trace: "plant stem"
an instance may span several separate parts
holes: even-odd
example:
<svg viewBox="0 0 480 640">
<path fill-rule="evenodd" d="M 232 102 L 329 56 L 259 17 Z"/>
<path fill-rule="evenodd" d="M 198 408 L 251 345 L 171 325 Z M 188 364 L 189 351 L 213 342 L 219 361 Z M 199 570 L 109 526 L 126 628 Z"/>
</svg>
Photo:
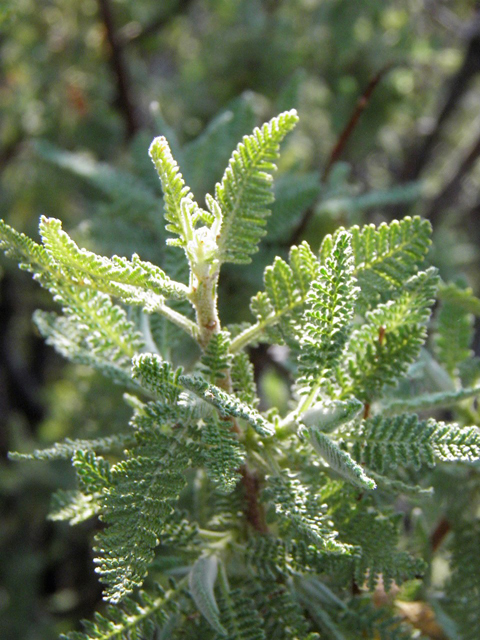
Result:
<svg viewBox="0 0 480 640">
<path fill-rule="evenodd" d="M 197 283 L 192 286 L 192 292 L 189 298 L 196 311 L 197 323 L 197 339 L 200 346 L 204 351 L 212 336 L 220 331 L 221 327 L 217 309 L 217 292 L 218 272 L 212 276 L 208 276 L 201 280 L 197 280 Z"/>
<path fill-rule="evenodd" d="M 165 305 L 159 305 L 155 310 L 160 314 L 164 316 L 182 329 L 190 336 L 197 341 L 198 338 L 198 329 L 196 324 L 182 314 L 176 311 Z"/>
</svg>

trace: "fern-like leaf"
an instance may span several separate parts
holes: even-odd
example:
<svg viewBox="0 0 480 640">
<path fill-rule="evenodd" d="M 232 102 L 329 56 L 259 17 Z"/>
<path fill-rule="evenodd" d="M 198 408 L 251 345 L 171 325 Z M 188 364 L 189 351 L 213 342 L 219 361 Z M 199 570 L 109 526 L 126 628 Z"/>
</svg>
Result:
<svg viewBox="0 0 480 640">
<path fill-rule="evenodd" d="M 350 235 L 346 231 L 338 234 L 330 257 L 328 257 L 317 278 L 312 284 L 307 297 L 307 308 L 305 312 L 304 333 L 301 340 L 301 350 L 299 368 L 300 378 L 298 383 L 304 393 L 308 392 L 314 387 L 318 387 L 332 376 L 332 371 L 338 362 L 349 336 L 358 289 L 352 276 L 353 266 Z"/>
<path fill-rule="evenodd" d="M 474 398 L 480 395 L 480 386 L 465 388 L 454 391 L 445 391 L 433 393 L 428 393 L 404 399 L 402 398 L 390 400 L 382 404 L 382 413 L 385 415 L 393 415 L 402 413 L 427 410 L 432 409 L 440 409 L 454 406 L 463 400 Z"/>
<path fill-rule="evenodd" d="M 276 168 L 275 163 L 278 157 L 280 143 L 288 132 L 294 127 L 298 119 L 295 110 L 284 113 L 264 124 L 261 129 L 255 129 L 252 135 L 245 136 L 234 152 L 221 182 L 216 187 L 216 199 L 221 208 L 223 219 L 218 242 L 220 262 L 249 263 L 251 254 L 257 251 L 258 242 L 265 233 L 266 218 L 270 213 L 268 207 L 274 199 L 271 188 L 272 180 L 271 174 Z"/>
<path fill-rule="evenodd" d="M 255 605 L 255 603 L 242 589 L 235 589 L 222 597 L 219 601 L 221 613 L 221 621 L 227 632 L 226 640 L 266 640 L 265 633 L 263 627 L 263 620 Z"/>
<path fill-rule="evenodd" d="M 110 259 L 78 247 L 63 229 L 59 220 L 42 216 L 40 224 L 40 230 L 45 248 L 51 258 L 50 262 L 58 267 L 61 280 L 77 286 L 86 286 L 118 297 L 128 304 L 139 304 L 148 309 L 154 309 L 163 304 L 165 298 L 185 299 L 188 290 L 183 284 L 173 281 L 158 267 L 148 262 L 144 262 L 136 255 L 130 260 L 115 255 Z"/>
<path fill-rule="evenodd" d="M 381 473 L 400 466 L 411 467 L 418 469 L 425 465 L 431 467 L 435 466 L 437 460 L 444 461 L 472 461 L 480 459 L 480 430 L 475 427 L 460 427 L 454 424 L 446 424 L 433 419 L 421 420 L 415 415 L 406 414 L 391 418 L 377 416 L 363 422 L 359 428 L 349 428 L 342 431 L 342 436 L 349 442 L 353 443 L 353 454 L 356 460 Z"/>
<path fill-rule="evenodd" d="M 231 371 L 232 384 L 234 393 L 244 402 L 254 407 L 258 406 L 259 400 L 256 387 L 254 373 L 254 369 L 253 365 L 245 352 L 241 352 L 234 355 Z"/>
<path fill-rule="evenodd" d="M 192 446 L 178 438 L 161 433 L 149 417 L 137 419 L 138 446 L 131 450 L 124 461 L 118 463 L 111 468 L 111 483 L 105 495 L 103 517 L 107 524 L 106 529 L 97 535 L 97 571 L 101 576 L 102 582 L 106 583 L 105 598 L 112 602 L 118 602 L 143 583 L 144 579 L 154 555 L 154 549 L 162 541 L 162 535 L 171 522 L 175 503 L 186 481 L 185 472 L 195 451 Z"/>
<path fill-rule="evenodd" d="M 225 378 L 227 372 L 230 368 L 233 356 L 229 353 L 229 349 L 231 342 L 230 334 L 226 331 L 221 331 L 212 336 L 203 353 L 201 359 L 203 374 L 210 382 L 215 383 Z"/>
<path fill-rule="evenodd" d="M 309 432 L 311 444 L 319 455 L 328 462 L 329 466 L 346 479 L 361 488 L 370 490 L 375 489 L 376 485 L 375 481 L 367 475 L 362 467 L 352 458 L 348 452 L 342 449 L 326 435 L 314 429 L 310 429 Z"/>
<path fill-rule="evenodd" d="M 480 520 L 465 524 L 454 531 L 452 561 L 453 572 L 447 587 L 447 594 L 449 598 L 448 610 L 452 615 L 460 631 L 462 640 L 477 640 L 480 633 L 480 609 L 478 605 L 480 601 L 480 577 L 477 563 L 472 560 L 478 557 L 478 551 L 480 543 Z"/>
<path fill-rule="evenodd" d="M 168 223 L 166 229 L 170 232 L 178 236 L 178 241 L 173 241 L 180 246 L 185 246 L 190 239 L 194 224 L 192 217 L 193 211 L 197 208 L 190 190 L 186 185 L 178 166 L 171 153 L 169 145 L 165 137 L 161 136 L 154 139 L 150 146 L 149 153 L 161 180 L 164 198 L 165 217 Z"/>
<path fill-rule="evenodd" d="M 425 562 L 397 549 L 399 536 L 398 529 L 401 519 L 401 514 L 389 515 L 380 513 L 371 506 L 371 502 L 367 499 L 354 506 L 350 505 L 339 509 L 339 514 L 333 513 L 333 519 L 343 541 L 361 548 L 361 554 L 355 557 L 354 570 L 356 584 L 361 585 L 365 582 L 372 591 L 381 576 L 385 590 L 389 589 L 394 580 L 398 585 L 407 580 L 422 574 L 425 568 Z"/>
<path fill-rule="evenodd" d="M 265 500 L 274 504 L 275 511 L 282 524 L 282 529 L 288 531 L 295 530 L 299 535 L 315 545 L 317 549 L 333 553 L 351 553 L 351 549 L 348 545 L 344 545 L 336 540 L 338 534 L 333 527 L 331 519 L 327 512 L 327 506 L 320 503 L 320 497 L 315 495 L 313 491 L 306 488 L 294 474 L 284 469 L 281 476 L 272 476 L 267 478 L 267 487 L 264 493 Z"/>
<path fill-rule="evenodd" d="M 435 319 L 436 331 L 434 338 L 435 351 L 438 361 L 452 377 L 457 377 L 459 365 L 473 355 L 471 348 L 474 335 L 474 315 L 467 310 L 457 298 L 461 298 L 461 294 L 456 298 L 452 291 L 452 286 L 449 286 L 450 297 L 441 301 L 440 307 Z"/>
<path fill-rule="evenodd" d="M 230 421 L 222 421 L 214 416 L 201 426 L 201 441 L 204 446 L 203 455 L 207 473 L 216 485 L 220 493 L 229 494 L 234 490 L 240 477 L 239 469 L 244 462 L 246 455 L 244 447 L 232 431 Z"/>
<path fill-rule="evenodd" d="M 101 509 L 101 502 L 98 495 L 89 494 L 85 494 L 77 490 L 66 491 L 59 489 L 52 496 L 48 519 L 54 521 L 68 521 L 72 525 L 83 522 L 98 514 Z"/>
<path fill-rule="evenodd" d="M 90 440 L 82 439 L 73 440 L 69 439 L 59 442 L 48 448 L 35 450 L 31 453 L 10 452 L 9 457 L 13 460 L 49 460 L 70 459 L 79 451 L 85 452 L 92 451 L 100 454 L 117 453 L 121 453 L 124 448 L 133 445 L 135 441 L 134 436 L 129 434 L 118 434 L 114 435 Z"/>
<path fill-rule="evenodd" d="M 274 431 L 274 426 L 255 409 L 243 402 L 232 394 L 228 393 L 216 386 L 208 383 L 201 378 L 190 376 L 181 376 L 180 381 L 183 386 L 192 392 L 201 399 L 215 407 L 223 416 L 228 416 L 242 419 L 252 426 L 261 436 L 266 437 L 273 435 Z"/>
<path fill-rule="evenodd" d="M 368 225 L 361 227 L 355 226 L 350 229 L 354 262 L 354 274 L 358 280 L 361 291 L 358 301 L 363 310 L 390 298 L 393 292 L 400 290 L 405 282 L 418 271 L 423 262 L 428 251 L 431 240 L 431 226 L 428 220 L 417 217 L 406 217 L 400 221 L 393 220 L 390 224 L 383 223 L 378 227 Z M 338 230 L 334 236 L 326 236 L 319 251 L 323 262 L 329 254 L 337 236 L 343 230 Z"/>
<path fill-rule="evenodd" d="M 83 620 L 84 632 L 72 632 L 60 635 L 60 640 L 130 640 L 151 637 L 156 628 L 163 626 L 167 623 L 168 619 L 177 612 L 178 608 L 176 601 L 179 595 L 178 590 L 174 588 L 165 591 L 157 584 L 153 593 L 141 591 L 135 600 L 127 597 L 120 606 L 108 606 L 105 614 L 96 614 L 93 622 Z"/>
<path fill-rule="evenodd" d="M 403 284 L 403 291 L 398 298 L 381 305 L 366 313 L 366 323 L 359 329 L 353 332 L 347 348 L 347 358 L 348 376 L 341 381 L 345 398 L 351 394 L 367 403 L 380 394 L 384 387 L 395 383 L 407 370 L 410 365 L 415 361 L 426 338 L 426 324 L 429 318 L 435 295 L 438 279 L 437 272 L 433 267 L 426 271 L 418 273 Z"/>
</svg>

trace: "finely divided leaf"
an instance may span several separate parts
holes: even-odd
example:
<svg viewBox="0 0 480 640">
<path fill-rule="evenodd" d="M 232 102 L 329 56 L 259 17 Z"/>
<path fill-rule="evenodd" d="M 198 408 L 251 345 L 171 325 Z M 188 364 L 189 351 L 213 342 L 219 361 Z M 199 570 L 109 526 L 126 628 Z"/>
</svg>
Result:
<svg viewBox="0 0 480 640">
<path fill-rule="evenodd" d="M 165 217 L 168 223 L 166 229 L 179 236 L 178 242 L 184 247 L 189 239 L 189 233 L 192 229 L 186 229 L 185 224 L 190 219 L 185 217 L 186 213 L 185 209 L 189 210 L 196 206 L 189 188 L 185 183 L 178 166 L 171 153 L 169 145 L 165 137 L 156 137 L 151 144 L 149 151 L 150 156 L 154 164 L 161 181 L 164 194 Z"/>
<path fill-rule="evenodd" d="M 261 129 L 256 128 L 251 135 L 245 136 L 234 152 L 221 182 L 216 187 L 215 195 L 223 216 L 223 221 L 218 242 L 220 262 L 250 263 L 250 255 L 258 250 L 257 245 L 265 233 L 266 218 L 270 214 L 269 207 L 273 200 L 271 175 L 276 168 L 275 163 L 278 158 L 280 142 L 295 125 L 298 119 L 295 109 L 284 113 L 264 124 Z"/>
<path fill-rule="evenodd" d="M 304 332 L 301 341 L 301 352 L 299 366 L 300 379 L 299 384 L 304 387 L 306 392 L 331 379 L 333 369 L 337 365 L 350 333 L 356 297 L 358 292 L 352 273 L 353 269 L 350 234 L 344 231 L 338 234 L 330 256 L 326 260 L 317 277 L 313 282 L 307 297 L 307 305 L 303 325 Z"/>
<path fill-rule="evenodd" d="M 218 387 L 208 383 L 200 377 L 186 376 L 181 376 L 179 380 L 182 385 L 203 400 L 217 408 L 221 415 L 240 418 L 248 422 L 259 435 L 266 437 L 270 436 L 274 434 L 274 426 L 267 420 L 255 409 L 243 402 L 235 396 L 226 392 Z"/>
<path fill-rule="evenodd" d="M 106 583 L 105 599 L 117 603 L 142 584 L 154 557 L 154 551 L 165 536 L 169 541 L 169 531 L 174 524 L 174 506 L 186 482 L 186 472 L 195 449 L 185 441 L 161 433 L 152 420 L 146 427 L 137 429 L 138 445 L 129 452 L 125 460 L 111 467 L 111 483 L 105 494 L 103 519 L 108 526 L 96 536 L 98 556 L 95 560 L 102 582 Z"/>
<path fill-rule="evenodd" d="M 355 226 L 351 228 L 354 269 L 354 274 L 358 280 L 361 291 L 358 301 L 362 310 L 370 308 L 380 301 L 388 300 L 395 291 L 401 290 L 405 281 L 417 272 L 426 257 L 431 241 L 431 223 L 417 216 L 412 218 L 406 217 L 400 221 L 393 220 L 390 224 L 383 223 L 378 227 L 368 225 L 361 227 Z M 338 234 L 342 233 L 341 228 L 333 236 L 325 236 L 320 252 L 323 262 Z"/>
<path fill-rule="evenodd" d="M 376 485 L 375 481 L 367 475 L 361 466 L 352 458 L 348 452 L 343 450 L 326 435 L 314 429 L 310 429 L 309 432 L 312 445 L 318 454 L 327 461 L 332 469 L 333 469 L 343 477 L 357 486 L 369 490 L 375 489 Z"/>
<path fill-rule="evenodd" d="M 301 420 L 304 425 L 308 427 L 313 427 L 318 430 L 324 432 L 329 432 L 333 431 L 345 423 L 355 419 L 364 408 L 363 404 L 354 397 L 345 401 L 335 400 L 316 403 L 301 416 Z"/>
<path fill-rule="evenodd" d="M 366 314 L 366 323 L 352 334 L 346 349 L 347 372 L 342 372 L 341 384 L 343 388 L 342 397 L 354 396 L 368 403 L 381 394 L 384 387 L 392 385 L 405 374 L 409 367 L 418 357 L 420 349 L 426 338 L 426 324 L 429 318 L 434 301 L 438 280 L 437 269 L 431 268 L 412 277 L 403 284 L 402 293 L 395 299 L 380 305 Z"/>
<path fill-rule="evenodd" d="M 40 224 L 40 230 L 45 248 L 59 272 L 58 279 L 76 286 L 92 288 L 118 297 L 129 304 L 139 304 L 150 309 L 163 305 L 164 298 L 185 299 L 188 290 L 183 284 L 173 281 L 158 267 L 149 262 L 144 262 L 135 254 L 131 260 L 117 256 L 109 258 L 79 248 L 63 229 L 59 220 L 42 216 Z"/>
<path fill-rule="evenodd" d="M 480 430 L 476 427 L 460 427 L 455 424 L 446 424 L 433 419 L 421 420 L 415 415 L 404 414 L 396 417 L 388 418 L 377 416 L 365 421 L 357 428 L 345 428 L 342 432 L 342 436 L 353 445 L 352 453 L 356 460 L 381 473 L 394 469 L 398 466 L 420 468 L 425 465 L 432 467 L 439 461 L 474 461 L 480 459 Z"/>
<path fill-rule="evenodd" d="M 319 270 L 319 262 L 306 242 L 302 242 L 299 246 L 293 246 L 290 250 L 288 263 L 277 257 L 272 265 L 267 267 L 264 273 L 265 291 L 259 293 L 251 299 L 251 311 L 257 319 L 256 324 L 249 326 L 232 340 L 231 352 L 237 352 L 246 345 L 261 338 L 269 342 L 280 343 L 286 342 L 289 346 L 298 349 L 298 340 L 302 330 L 302 317 L 310 287 Z"/>
<path fill-rule="evenodd" d="M 333 527 L 331 519 L 327 512 L 327 506 L 321 503 L 321 496 L 316 495 L 314 491 L 302 484 L 298 477 L 287 469 L 282 469 L 282 476 L 271 476 L 267 478 L 267 487 L 264 492 L 264 498 L 274 505 L 275 511 L 282 524 L 282 528 L 286 530 L 294 529 L 299 534 L 318 549 L 332 553 L 352 553 L 348 545 L 344 545 L 336 540 L 338 534 Z"/>
</svg>

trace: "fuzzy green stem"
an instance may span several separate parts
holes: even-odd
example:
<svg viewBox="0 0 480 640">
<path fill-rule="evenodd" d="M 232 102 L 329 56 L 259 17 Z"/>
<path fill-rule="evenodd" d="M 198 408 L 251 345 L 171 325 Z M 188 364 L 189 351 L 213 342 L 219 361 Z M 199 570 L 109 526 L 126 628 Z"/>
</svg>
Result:
<svg viewBox="0 0 480 640">
<path fill-rule="evenodd" d="M 209 276 L 192 284 L 192 288 L 189 298 L 196 311 L 197 327 L 196 325 L 197 340 L 203 351 L 208 344 L 212 336 L 220 331 L 221 327 L 217 309 L 217 291 L 218 273 L 213 276 Z"/>
<path fill-rule="evenodd" d="M 196 340 L 198 340 L 198 329 L 196 324 L 182 314 L 163 304 L 156 307 L 155 311 L 160 314 L 164 316 L 183 330 L 191 337 Z"/>
</svg>

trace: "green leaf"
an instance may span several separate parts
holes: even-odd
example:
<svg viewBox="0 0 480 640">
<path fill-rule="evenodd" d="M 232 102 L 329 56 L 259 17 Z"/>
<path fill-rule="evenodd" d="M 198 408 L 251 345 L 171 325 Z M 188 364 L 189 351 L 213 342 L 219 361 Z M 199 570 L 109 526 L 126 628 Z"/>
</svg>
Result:
<svg viewBox="0 0 480 640">
<path fill-rule="evenodd" d="M 110 259 L 78 247 L 63 229 L 60 220 L 41 216 L 40 229 L 45 248 L 53 260 L 50 261 L 59 269 L 58 280 L 77 286 L 91 288 L 118 297 L 128 304 L 139 304 L 152 311 L 163 304 L 165 298 L 185 299 L 188 291 L 185 285 L 173 281 L 158 267 L 148 262 L 144 262 L 136 255 L 130 260 L 115 255 Z"/>
<path fill-rule="evenodd" d="M 473 521 L 465 521 L 454 528 L 454 536 L 451 544 L 452 554 L 452 574 L 447 584 L 447 611 L 450 612 L 456 623 L 460 632 L 461 640 L 477 640 L 480 632 L 480 611 L 478 604 L 480 597 L 480 580 L 477 563 L 473 560 L 478 557 L 478 551 L 480 543 L 480 522 L 478 518 Z"/>
<path fill-rule="evenodd" d="M 83 621 L 85 632 L 74 631 L 60 636 L 60 640 L 121 640 L 147 638 L 155 627 L 165 625 L 171 616 L 176 613 L 178 607 L 175 601 L 180 596 L 176 588 L 165 591 L 157 584 L 153 592 L 141 591 L 136 599 L 126 598 L 120 606 L 108 606 L 105 615 L 96 612 L 94 622 Z"/>
<path fill-rule="evenodd" d="M 225 378 L 227 371 L 229 371 L 233 357 L 229 350 L 231 342 L 231 338 L 229 332 L 225 331 L 220 331 L 212 336 L 207 345 L 201 357 L 202 371 L 203 375 L 213 383 Z"/>
<path fill-rule="evenodd" d="M 234 490 L 240 478 L 239 470 L 245 461 L 246 453 L 244 446 L 232 431 L 230 421 L 221 420 L 213 416 L 201 425 L 201 441 L 204 446 L 203 455 L 205 467 L 208 475 L 217 486 L 219 493 L 228 494 Z"/>
<path fill-rule="evenodd" d="M 452 377 L 457 377 L 459 372 L 459 366 L 473 355 L 472 346 L 474 335 L 474 315 L 468 309 L 468 305 L 463 304 L 466 300 L 470 302 L 476 299 L 472 297 L 463 296 L 459 287 L 457 295 L 453 291 L 453 285 L 450 285 L 448 295 L 442 299 L 435 320 L 434 348 L 438 361 Z"/>
<path fill-rule="evenodd" d="M 356 226 L 350 228 L 354 263 L 354 273 L 361 290 L 358 300 L 361 309 L 368 309 L 382 301 L 388 300 L 396 291 L 400 291 L 407 280 L 416 273 L 426 257 L 431 241 L 431 223 L 417 216 L 412 218 L 406 217 L 400 221 L 394 220 L 390 224 L 382 223 L 377 229 L 374 225 Z M 326 236 L 319 251 L 323 263 L 328 255 L 337 235 L 343 232 L 341 228 L 333 236 Z"/>
<path fill-rule="evenodd" d="M 382 414 L 387 415 L 393 415 L 407 412 L 420 411 L 431 409 L 440 409 L 454 406 L 458 403 L 464 400 L 473 398 L 480 395 L 480 386 L 461 389 L 454 391 L 445 391 L 433 393 L 427 393 L 411 398 L 390 400 L 382 404 Z"/>
<path fill-rule="evenodd" d="M 438 279 L 436 269 L 430 267 L 427 271 L 419 273 L 403 283 L 402 292 L 396 299 L 380 305 L 366 314 L 366 324 L 353 332 L 346 348 L 346 371 L 341 372 L 342 397 L 354 396 L 368 403 L 381 393 L 384 387 L 393 385 L 405 374 L 409 367 L 418 357 L 420 349 L 426 338 L 426 324 L 429 318 L 434 301 Z"/>
<path fill-rule="evenodd" d="M 72 525 L 83 522 L 98 514 L 101 509 L 101 502 L 98 495 L 91 494 L 87 495 L 79 491 L 75 490 L 67 491 L 59 489 L 54 493 L 52 497 L 48 519 L 54 521 L 63 521 L 67 520 Z"/>
<path fill-rule="evenodd" d="M 79 487 L 85 493 L 94 493 L 101 492 L 108 487 L 111 482 L 110 464 L 103 458 L 97 455 L 91 450 L 84 451 L 82 450 L 76 450 L 72 457 L 72 463 L 76 471 Z"/>
<path fill-rule="evenodd" d="M 376 488 L 376 484 L 374 480 L 368 476 L 360 465 L 355 462 L 348 452 L 342 449 L 324 434 L 314 429 L 309 429 L 310 440 L 312 445 L 316 451 L 329 465 L 334 470 L 350 482 L 363 489 L 371 490 Z"/>
<path fill-rule="evenodd" d="M 196 453 L 194 446 L 179 438 L 161 433 L 153 418 L 138 416 L 136 433 L 138 444 L 127 453 L 127 458 L 111 467 L 111 482 L 105 494 L 102 518 L 108 526 L 96 536 L 98 558 L 94 559 L 101 579 L 107 586 L 103 597 L 113 603 L 117 603 L 143 583 L 149 567 L 154 557 L 154 550 L 162 542 L 168 544 L 172 537 L 180 544 L 182 539 L 175 531 L 175 505 L 186 482 L 185 472 Z"/>
<path fill-rule="evenodd" d="M 446 424 L 433 419 L 421 420 L 415 415 L 406 414 L 391 418 L 377 416 L 363 422 L 359 428 L 343 428 L 342 435 L 346 441 L 353 443 L 353 454 L 356 460 L 381 473 L 399 466 L 420 468 L 424 465 L 431 467 L 435 466 L 437 460 L 444 461 L 474 461 L 480 459 L 480 430 L 476 427 L 460 427 L 455 424 Z"/>
<path fill-rule="evenodd" d="M 339 360 L 350 334 L 356 297 L 358 292 L 353 275 L 353 263 L 351 249 L 351 238 L 348 232 L 342 232 L 337 235 L 331 254 L 320 269 L 319 274 L 312 284 L 307 297 L 307 307 L 302 325 L 301 352 L 299 362 L 299 386 L 303 387 L 302 393 L 306 393 L 328 381 L 332 376 L 332 372 Z"/>
<path fill-rule="evenodd" d="M 191 238 L 194 223 L 192 219 L 193 213 L 197 207 L 190 189 L 186 185 L 178 166 L 171 153 L 169 145 L 165 137 L 159 136 L 152 141 L 149 151 L 150 156 L 154 164 L 161 181 L 164 197 L 165 217 L 168 223 L 166 229 L 179 236 L 179 245 L 184 247 Z"/>
<path fill-rule="evenodd" d="M 227 632 L 220 622 L 219 612 L 219 608 L 214 595 L 214 588 L 217 577 L 218 567 L 218 561 L 215 555 L 200 557 L 193 566 L 189 574 L 189 586 L 190 592 L 199 610 L 209 623 L 214 630 L 222 636 L 226 636 Z"/>
<path fill-rule="evenodd" d="M 301 415 L 301 421 L 305 426 L 314 428 L 322 432 L 327 433 L 333 431 L 342 425 L 356 418 L 360 412 L 364 409 L 364 405 L 354 397 L 345 401 L 338 400 L 318 402 Z"/>
<path fill-rule="evenodd" d="M 249 423 L 259 435 L 265 437 L 272 436 L 275 430 L 273 425 L 267 420 L 255 409 L 243 402 L 232 394 L 230 394 L 198 377 L 186 376 L 180 376 L 180 383 L 187 389 L 191 391 L 200 398 L 213 406 L 219 411 L 221 415 L 240 418 Z"/>
<path fill-rule="evenodd" d="M 182 388 L 179 381 L 182 374 L 181 367 L 175 370 L 170 363 L 162 359 L 155 354 L 141 354 L 134 357 L 132 361 L 132 374 L 133 378 L 138 380 L 142 386 L 153 392 L 167 404 L 174 405 L 178 403 Z"/>
<path fill-rule="evenodd" d="M 79 451 L 85 452 L 88 451 L 105 454 L 115 452 L 121 453 L 124 448 L 129 446 L 135 442 L 134 436 L 130 434 L 118 434 L 114 435 L 90 440 L 82 439 L 73 440 L 68 438 L 61 442 L 56 443 L 52 446 L 44 449 L 38 449 L 30 453 L 9 452 L 9 458 L 13 460 L 49 460 L 70 459 Z"/>
<path fill-rule="evenodd" d="M 260 339 L 279 344 L 286 342 L 291 346 L 298 348 L 298 338 L 301 331 L 301 322 L 311 284 L 318 274 L 319 264 L 317 259 L 306 242 L 302 242 L 301 245 L 292 247 L 289 254 L 289 265 L 282 259 L 277 257 L 272 265 L 267 267 L 264 273 L 265 291 L 258 294 L 251 299 L 251 311 L 257 319 L 257 323 L 246 328 L 232 340 L 231 351 L 235 353 L 250 343 Z"/>
<path fill-rule="evenodd" d="M 17 261 L 20 268 L 35 273 L 49 272 L 51 268 L 49 262 L 49 257 L 44 247 L 36 243 L 26 235 L 18 232 L 0 219 L 0 247 L 5 253 L 9 257 Z"/>
<path fill-rule="evenodd" d="M 266 478 L 267 484 L 264 494 L 264 499 L 274 504 L 275 511 L 281 522 L 283 530 L 295 530 L 296 534 L 314 544 L 317 549 L 331 553 L 351 553 L 353 549 L 336 540 L 338 533 L 333 527 L 331 518 L 327 512 L 327 506 L 321 503 L 322 496 L 316 495 L 314 491 L 303 485 L 297 476 L 287 469 L 282 469 L 282 476 L 270 476 Z"/>
<path fill-rule="evenodd" d="M 257 246 L 265 231 L 266 219 L 270 212 L 268 207 L 274 199 L 271 188 L 272 180 L 272 173 L 276 168 L 275 163 L 279 154 L 279 145 L 285 136 L 295 125 L 298 119 L 295 109 L 279 115 L 255 130 L 251 135 L 245 136 L 234 152 L 221 182 L 216 187 L 215 197 L 222 211 L 223 219 L 218 242 L 220 262 L 250 263 L 250 255 L 258 250 Z"/>
</svg>

